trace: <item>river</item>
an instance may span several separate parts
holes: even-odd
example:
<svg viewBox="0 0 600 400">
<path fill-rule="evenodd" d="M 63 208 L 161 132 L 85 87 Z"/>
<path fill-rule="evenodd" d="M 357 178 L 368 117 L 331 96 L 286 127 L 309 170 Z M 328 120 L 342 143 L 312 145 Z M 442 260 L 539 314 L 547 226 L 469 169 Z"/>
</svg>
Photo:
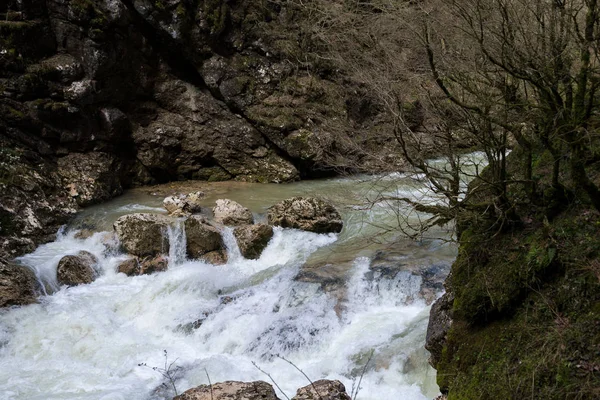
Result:
<svg viewBox="0 0 600 400">
<path fill-rule="evenodd" d="M 161 384 L 168 383 L 153 367 L 164 367 L 166 353 L 179 393 L 193 386 L 227 380 L 263 380 L 273 383 L 258 367 L 269 374 L 285 393 L 277 392 L 281 399 L 294 397 L 295 390 L 309 382 L 287 359 L 312 379 L 338 379 L 344 383 L 349 393 L 363 375 L 357 400 L 430 399 L 438 395 L 434 371 L 427 363 L 428 354 L 423 347 L 431 302 L 442 293 L 442 282 L 456 253 L 455 245 L 444 240 L 448 233 L 438 229 L 422 241 L 399 240 L 395 226 L 409 211 L 384 200 L 365 206 L 365 198 L 375 199 L 380 193 L 424 198 L 428 191 L 399 173 L 377 178 L 358 177 L 299 182 L 287 185 L 192 182 L 132 190 L 108 203 L 88 208 L 60 232 L 56 241 L 41 246 L 17 261 L 32 268 L 48 292 L 34 305 L 0 310 L 0 399 L 86 399 L 118 400 L 171 398 L 174 394 Z M 243 260 L 228 228 L 223 233 L 228 247 L 229 263 L 219 267 L 185 258 L 182 232 L 175 226 L 169 232 L 171 248 L 169 271 L 130 278 L 115 271 L 125 256 L 105 245 L 107 233 L 118 216 L 134 212 L 165 213 L 160 203 L 166 194 L 203 189 L 207 208 L 218 198 L 234 199 L 252 210 L 258 220 L 263 219 L 268 206 L 297 194 L 326 196 L 342 213 L 345 225 L 340 235 L 312 233 L 276 227 L 274 237 L 258 260 Z M 92 284 L 61 288 L 55 280 L 59 258 L 85 249 L 98 257 L 100 274 Z M 74 234 L 83 227 L 98 231 L 86 239 L 77 239 Z"/>
</svg>

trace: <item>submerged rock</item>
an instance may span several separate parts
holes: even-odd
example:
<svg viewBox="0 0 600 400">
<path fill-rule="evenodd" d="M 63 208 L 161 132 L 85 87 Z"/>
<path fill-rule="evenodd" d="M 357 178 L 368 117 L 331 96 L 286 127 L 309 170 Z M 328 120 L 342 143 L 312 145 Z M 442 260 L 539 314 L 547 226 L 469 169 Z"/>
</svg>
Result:
<svg viewBox="0 0 600 400">
<path fill-rule="evenodd" d="M 251 210 L 232 200 L 226 199 L 220 199 L 216 201 L 216 207 L 213 208 L 214 220 L 219 223 L 231 226 L 236 226 L 250 224 L 254 224 L 254 220 Z"/>
<path fill-rule="evenodd" d="M 258 259 L 262 252 L 269 242 L 273 235 L 273 229 L 271 226 L 264 224 L 257 224 L 255 225 L 248 225 L 237 227 L 234 229 L 233 233 L 235 237 L 241 253 L 246 259 Z"/>
<path fill-rule="evenodd" d="M 176 397 L 172 400 L 278 400 L 275 391 L 271 385 L 263 381 L 248 382 L 226 381 L 227 382 L 217 383 L 210 385 L 202 385 L 188 390 Z"/>
<path fill-rule="evenodd" d="M 342 231 L 343 223 L 341 216 L 337 210 L 330 204 L 321 199 L 310 197 L 295 197 L 283 201 L 269 208 L 267 216 L 270 224 L 287 228 L 294 228 L 319 233 L 338 232 Z"/>
<path fill-rule="evenodd" d="M 9 263 L 0 259 L 0 308 L 15 305 L 24 305 L 36 302 L 36 293 L 38 285 L 37 280 L 33 272 L 29 268 Z"/>
<path fill-rule="evenodd" d="M 163 205 L 170 215 L 177 216 L 181 216 L 193 214 L 201 211 L 200 201 L 205 196 L 203 192 L 199 191 L 186 194 L 181 194 L 177 196 L 168 196 L 163 201 Z"/>
<path fill-rule="evenodd" d="M 351 400 L 351 398 L 347 393 L 344 385 L 339 380 L 318 380 L 309 385 L 299 389 L 296 394 L 292 399 L 293 400 Z"/>
<path fill-rule="evenodd" d="M 114 224 L 114 228 L 116 232 L 122 247 L 129 253 L 140 257 L 157 255 L 163 253 L 167 253 L 169 249 L 169 244 L 165 233 L 172 220 L 164 215 L 141 213 L 136 213 L 120 217 Z"/>
<path fill-rule="evenodd" d="M 191 216 L 185 221 L 184 225 L 185 225 L 187 253 L 188 257 L 195 259 L 201 258 L 211 252 L 225 251 L 225 246 L 223 240 L 219 231 L 213 226 L 208 223 L 206 219 L 200 216 Z"/>
<path fill-rule="evenodd" d="M 430 353 L 430 364 L 435 368 L 437 364 L 441 361 L 442 353 L 443 348 L 446 342 L 447 335 L 452 323 L 452 309 L 454 297 L 450 292 L 447 292 L 435 302 L 431 308 L 429 321 L 427 329 L 425 347 Z"/>
<path fill-rule="evenodd" d="M 81 251 L 76 255 L 69 255 L 64 257 L 59 261 L 57 269 L 57 279 L 59 283 L 70 286 L 74 286 L 82 284 L 90 284 L 94 279 L 96 274 L 95 273 L 94 266 L 97 264 L 98 260 L 94 255 L 86 251 Z"/>
</svg>

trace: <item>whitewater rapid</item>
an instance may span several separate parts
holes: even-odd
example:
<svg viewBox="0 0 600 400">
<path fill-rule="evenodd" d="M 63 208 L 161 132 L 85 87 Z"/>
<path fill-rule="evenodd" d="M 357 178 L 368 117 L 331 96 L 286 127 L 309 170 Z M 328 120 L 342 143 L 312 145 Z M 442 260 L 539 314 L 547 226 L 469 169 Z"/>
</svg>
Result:
<svg viewBox="0 0 600 400">
<path fill-rule="evenodd" d="M 243 259 L 228 227 L 223 232 L 230 258 L 226 265 L 216 266 L 186 258 L 182 223 L 170 228 L 169 268 L 166 272 L 130 277 L 116 272 L 118 264 L 126 258 L 113 244 L 106 245 L 106 232 L 99 232 L 86 239 L 75 239 L 75 230 L 61 230 L 57 239 L 20 258 L 19 262 L 32 268 L 49 293 L 39 298 L 39 304 L 0 310 L 0 398 L 10 400 L 87 399 L 91 400 L 170 399 L 174 394 L 163 386 L 164 378 L 149 367 L 165 365 L 164 349 L 173 365 L 178 393 L 191 387 L 212 382 L 228 380 L 263 380 L 272 383 L 256 366 L 269 373 L 285 393 L 277 393 L 280 398 L 293 397 L 296 389 L 309 384 L 303 375 L 279 356 L 291 361 L 312 379 L 340 379 L 350 393 L 371 354 L 358 396 L 359 400 L 430 399 L 438 394 L 434 370 L 428 366 L 424 342 L 429 306 L 420 294 L 422 276 L 403 270 L 392 277 L 371 271 L 372 257 L 355 257 L 340 291 L 323 291 L 319 283 L 303 282 L 294 279 L 312 254 L 340 245 L 340 236 L 277 228 L 271 241 L 258 260 Z M 98 278 L 91 284 L 72 287 L 58 286 L 55 267 L 62 256 L 86 250 L 98 257 Z M 127 212 L 143 210 L 160 211 L 155 205 L 129 204 Z M 123 204 L 114 207 L 122 212 Z"/>
</svg>

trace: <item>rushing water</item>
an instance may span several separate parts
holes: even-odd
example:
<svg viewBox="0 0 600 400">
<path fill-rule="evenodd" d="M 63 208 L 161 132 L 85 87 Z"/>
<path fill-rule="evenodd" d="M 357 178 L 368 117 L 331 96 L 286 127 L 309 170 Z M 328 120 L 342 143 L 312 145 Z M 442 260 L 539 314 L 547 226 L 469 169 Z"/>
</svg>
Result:
<svg viewBox="0 0 600 400">
<path fill-rule="evenodd" d="M 179 219 L 166 233 L 170 242 L 169 271 L 131 278 L 116 272 L 117 264 L 126 258 L 106 238 L 117 216 L 133 212 L 164 212 L 160 203 L 167 192 L 199 187 L 169 187 L 132 191 L 114 201 L 86 210 L 52 242 L 18 260 L 33 269 L 48 292 L 36 305 L 0 310 L 0 399 L 168 399 L 174 394 L 164 387 L 165 379 L 150 367 L 164 367 L 166 349 L 179 392 L 200 384 L 228 380 L 270 380 L 261 370 L 268 372 L 290 399 L 298 388 L 309 384 L 303 374 L 283 359 L 291 361 L 312 379 L 340 379 L 350 392 L 364 371 L 358 400 L 428 399 L 436 396 L 435 371 L 426 364 L 428 355 L 423 347 L 431 298 L 423 298 L 423 275 L 414 272 L 434 266 L 446 273 L 456 249 L 433 238 L 419 243 L 401 242 L 392 249 L 401 269 L 392 274 L 372 268 L 376 255 L 386 254 L 385 240 L 396 237 L 395 230 L 375 237 L 409 211 L 379 200 L 364 208 L 360 200 L 378 193 L 423 196 L 424 190 L 402 176 L 381 178 L 377 183 L 354 178 L 280 185 L 218 184 L 198 188 L 207 192 L 206 207 L 219 198 L 231 198 L 250 208 L 261 220 L 267 207 L 284 198 L 299 194 L 316 195 L 328 194 L 344 215 L 345 227 L 341 234 L 317 234 L 276 227 L 274 236 L 258 261 L 243 259 L 228 227 L 223 232 L 230 258 L 226 266 L 216 266 L 186 258 L 183 225 Z M 84 249 L 99 257 L 98 277 L 92 284 L 66 288 L 56 284 L 56 267 L 61 257 Z M 335 270 L 336 290 L 323 290 L 319 280 L 294 279 L 304 269 L 326 264 Z M 85 240 L 75 238 L 74 233 L 82 227 L 100 231 Z M 442 293 L 436 286 L 434 296 Z"/>
</svg>

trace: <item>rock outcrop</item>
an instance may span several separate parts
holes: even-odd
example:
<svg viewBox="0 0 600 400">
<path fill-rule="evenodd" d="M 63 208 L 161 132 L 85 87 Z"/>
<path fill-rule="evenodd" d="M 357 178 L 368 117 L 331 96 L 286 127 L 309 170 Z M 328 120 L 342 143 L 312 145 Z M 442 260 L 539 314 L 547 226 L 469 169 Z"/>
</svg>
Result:
<svg viewBox="0 0 600 400">
<path fill-rule="evenodd" d="M 0 258 L 0 308 L 9 306 L 30 304 L 36 302 L 37 290 L 39 285 L 34 274 L 29 268 L 9 263 Z"/>
<path fill-rule="evenodd" d="M 98 259 L 92 254 L 86 251 L 81 251 L 76 255 L 68 255 L 63 257 L 59 262 L 57 268 L 57 279 L 59 283 L 63 285 L 74 286 L 82 284 L 88 284 L 93 282 L 96 274 L 94 268 L 98 261 Z"/>
<path fill-rule="evenodd" d="M 242 255 L 248 259 L 258 259 L 262 252 L 269 242 L 273 235 L 273 228 L 266 224 L 258 224 L 254 225 L 247 225 L 236 227 L 233 232 Z"/>
<path fill-rule="evenodd" d="M 221 264 L 226 262 L 225 247 L 221 234 L 214 226 L 210 225 L 204 217 L 194 215 L 185 220 L 185 225 L 187 253 L 188 257 L 195 259 L 203 258 L 214 264 Z"/>
<path fill-rule="evenodd" d="M 283 201 L 269 208 L 267 216 L 269 222 L 273 225 L 304 230 L 318 233 L 339 232 L 342 230 L 343 222 L 340 214 L 332 205 L 321 199 L 310 197 L 295 197 Z"/>
<path fill-rule="evenodd" d="M 264 381 L 247 382 L 227 381 L 221 383 L 217 383 L 210 385 L 202 385 L 198 387 L 187 390 L 182 394 L 177 396 L 172 400 L 279 400 L 272 386 Z"/>
<path fill-rule="evenodd" d="M 445 344 L 447 335 L 452 323 L 452 306 L 454 298 L 448 291 L 434 303 L 431 308 L 429 321 L 427 330 L 425 347 L 430 353 L 430 365 L 435 366 L 442 360 L 442 351 Z"/>
<path fill-rule="evenodd" d="M 0 256 L 11 257 L 33 250 L 37 244 L 51 240 L 55 232 L 79 207 L 103 201 L 131 186 L 182 179 L 217 180 L 233 179 L 256 182 L 286 182 L 302 178 L 330 175 L 337 165 L 348 165 L 350 169 L 369 169 L 376 158 L 368 155 L 382 147 L 382 125 L 390 123 L 372 100 L 356 101 L 364 92 L 343 71 L 314 55 L 312 49 L 320 46 L 301 23 L 310 19 L 305 9 L 290 2 L 264 4 L 258 1 L 219 3 L 214 2 L 79 0 L 67 1 L 41 0 L 0 3 L 0 208 Z M 361 145 L 349 145 L 355 137 L 366 138 Z M 353 132 L 377 131 L 377 135 L 353 135 Z M 288 60 L 303 60 L 301 67 Z"/>
<path fill-rule="evenodd" d="M 347 393 L 344 385 L 340 381 L 334 380 L 318 380 L 309 385 L 299 389 L 296 394 L 291 400 L 311 400 L 315 399 L 324 400 L 351 400 L 351 397 Z"/>
<path fill-rule="evenodd" d="M 122 246 L 127 253 L 140 257 L 151 256 L 168 253 L 169 249 L 169 244 L 166 235 L 166 231 L 172 220 L 164 215 L 140 213 L 126 215 L 119 218 L 114 224 L 114 229 Z"/>
<path fill-rule="evenodd" d="M 214 218 L 215 222 L 225 225 L 232 226 L 236 226 L 249 224 L 253 224 L 254 220 L 252 212 L 247 208 L 232 200 L 226 199 L 220 199 L 216 201 L 216 205 L 213 209 Z"/>
<path fill-rule="evenodd" d="M 175 216 L 184 216 L 193 214 L 201 211 L 200 201 L 204 196 L 204 192 L 198 191 L 193 193 L 168 196 L 163 201 L 163 205 L 170 215 Z"/>
</svg>

